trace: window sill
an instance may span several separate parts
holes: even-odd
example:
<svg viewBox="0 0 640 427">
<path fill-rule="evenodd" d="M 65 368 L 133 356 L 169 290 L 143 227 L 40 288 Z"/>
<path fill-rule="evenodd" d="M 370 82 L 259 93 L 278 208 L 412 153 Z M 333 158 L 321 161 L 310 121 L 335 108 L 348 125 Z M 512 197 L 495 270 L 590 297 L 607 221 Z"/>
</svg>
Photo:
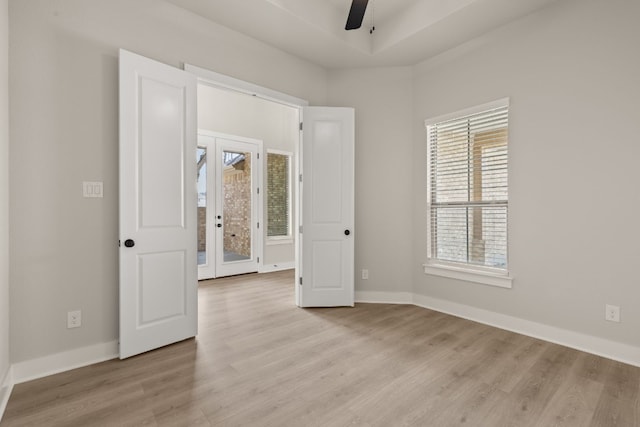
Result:
<svg viewBox="0 0 640 427">
<path fill-rule="evenodd" d="M 292 238 L 267 238 L 266 245 L 269 246 L 274 245 L 278 245 L 293 244 L 294 242 Z"/>
<path fill-rule="evenodd" d="M 426 263 L 428 264 L 423 264 L 425 274 L 450 278 L 488 285 L 505 288 L 512 288 L 513 278 L 507 274 L 498 274 L 484 271 L 468 269 L 447 265 Z"/>
</svg>

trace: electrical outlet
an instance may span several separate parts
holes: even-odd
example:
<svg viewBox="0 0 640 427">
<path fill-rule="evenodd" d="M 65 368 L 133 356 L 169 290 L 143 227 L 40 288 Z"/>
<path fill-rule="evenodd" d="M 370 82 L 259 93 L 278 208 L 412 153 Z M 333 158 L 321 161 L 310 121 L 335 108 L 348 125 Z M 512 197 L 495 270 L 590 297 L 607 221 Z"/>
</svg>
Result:
<svg viewBox="0 0 640 427">
<path fill-rule="evenodd" d="M 67 328 L 76 328 L 81 326 L 81 310 L 76 310 L 74 311 L 69 311 L 67 314 Z"/>
<path fill-rule="evenodd" d="M 364 269 L 362 270 L 362 274 L 361 276 L 363 280 L 368 280 L 369 278 L 369 273 L 368 269 Z"/>
<path fill-rule="evenodd" d="M 605 320 L 615 322 L 620 322 L 620 308 L 621 307 L 607 304 L 605 306 Z"/>
<path fill-rule="evenodd" d="M 83 182 L 83 197 L 88 198 L 103 198 L 103 182 Z"/>
</svg>

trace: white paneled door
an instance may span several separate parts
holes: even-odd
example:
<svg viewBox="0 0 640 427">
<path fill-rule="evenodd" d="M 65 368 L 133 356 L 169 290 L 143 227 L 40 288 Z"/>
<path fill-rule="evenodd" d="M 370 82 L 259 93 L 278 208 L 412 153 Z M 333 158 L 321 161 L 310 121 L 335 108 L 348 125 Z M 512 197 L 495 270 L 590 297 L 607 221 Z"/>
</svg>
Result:
<svg viewBox="0 0 640 427">
<path fill-rule="evenodd" d="M 120 184 L 120 358 L 128 357 L 195 336 L 197 332 L 196 157 L 196 78 L 189 73 L 129 52 L 120 50 Z"/>
<path fill-rule="evenodd" d="M 302 201 L 301 268 L 299 272 L 299 304 L 304 307 L 354 306 L 354 110 L 350 108 L 318 107 L 306 107 L 303 111 L 302 167 L 300 188 Z"/>
</svg>

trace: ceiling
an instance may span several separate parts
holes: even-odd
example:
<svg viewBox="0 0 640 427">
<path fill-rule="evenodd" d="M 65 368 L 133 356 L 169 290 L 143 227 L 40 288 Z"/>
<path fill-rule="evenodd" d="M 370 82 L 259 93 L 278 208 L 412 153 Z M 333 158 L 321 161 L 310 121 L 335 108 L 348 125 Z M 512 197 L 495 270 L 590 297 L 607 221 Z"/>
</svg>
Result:
<svg viewBox="0 0 640 427">
<path fill-rule="evenodd" d="M 352 0 L 166 0 L 171 3 L 210 20 L 327 68 L 346 68 L 372 66 L 412 65 L 427 59 L 534 11 L 556 0 L 370 0 L 362 27 L 357 30 L 345 31 L 344 26 Z M 373 24 L 376 31 L 369 32 Z"/>
</svg>

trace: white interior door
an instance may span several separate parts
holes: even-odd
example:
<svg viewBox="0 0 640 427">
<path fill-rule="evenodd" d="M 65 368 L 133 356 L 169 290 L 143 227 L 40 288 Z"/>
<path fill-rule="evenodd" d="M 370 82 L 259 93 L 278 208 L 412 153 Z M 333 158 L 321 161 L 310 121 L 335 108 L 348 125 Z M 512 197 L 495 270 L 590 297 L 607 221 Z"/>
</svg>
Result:
<svg viewBox="0 0 640 427">
<path fill-rule="evenodd" d="M 124 358 L 195 336 L 197 332 L 196 183 L 196 78 L 189 73 L 129 52 L 121 50 L 120 55 L 120 262 L 120 358 Z"/>
<path fill-rule="evenodd" d="M 211 132 L 201 131 L 198 136 L 198 149 L 206 151 L 208 158 L 206 168 L 208 186 L 206 191 L 205 202 L 200 201 L 199 205 L 206 204 L 208 220 L 207 229 L 206 256 L 200 256 L 199 276 L 201 279 L 249 273 L 258 271 L 260 252 L 262 245 L 259 215 L 262 170 L 260 154 L 262 150 L 262 141 L 254 139 Z M 198 198 L 203 199 L 202 190 Z"/>
<path fill-rule="evenodd" d="M 197 162 L 198 212 L 198 235 L 197 239 L 198 263 L 198 280 L 202 280 L 211 279 L 216 277 L 215 236 L 215 161 L 216 155 L 214 138 L 205 136 L 198 134 Z"/>
<path fill-rule="evenodd" d="M 316 107 L 305 107 L 303 111 L 303 135 L 301 151 L 301 219 L 302 229 L 300 249 L 301 253 L 301 267 L 298 272 L 299 288 L 299 304 L 304 307 L 354 306 L 354 110 L 350 108 Z"/>
</svg>

